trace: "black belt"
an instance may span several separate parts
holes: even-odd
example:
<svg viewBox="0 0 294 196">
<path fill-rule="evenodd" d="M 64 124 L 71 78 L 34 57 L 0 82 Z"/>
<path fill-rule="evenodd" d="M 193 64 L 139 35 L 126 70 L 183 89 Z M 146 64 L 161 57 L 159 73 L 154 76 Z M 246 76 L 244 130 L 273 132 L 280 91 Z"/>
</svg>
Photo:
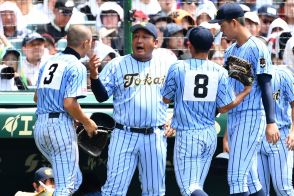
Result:
<svg viewBox="0 0 294 196">
<path fill-rule="evenodd" d="M 140 133 L 146 134 L 150 134 L 154 133 L 154 129 L 153 127 L 143 128 L 130 127 L 129 129 L 131 132 Z M 117 122 L 115 127 L 119 129 L 124 130 L 124 125 L 118 123 Z M 162 126 L 158 126 L 159 129 L 163 129 L 164 125 L 160 125 Z"/>
<path fill-rule="evenodd" d="M 49 118 L 59 118 L 60 114 L 61 113 L 55 112 L 53 113 L 49 113 L 48 119 Z"/>
</svg>

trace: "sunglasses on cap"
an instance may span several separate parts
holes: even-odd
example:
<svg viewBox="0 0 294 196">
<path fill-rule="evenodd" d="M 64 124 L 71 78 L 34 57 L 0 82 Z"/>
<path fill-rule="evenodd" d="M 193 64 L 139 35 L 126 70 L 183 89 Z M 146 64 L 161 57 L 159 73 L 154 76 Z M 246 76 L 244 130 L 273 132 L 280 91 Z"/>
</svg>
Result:
<svg viewBox="0 0 294 196">
<path fill-rule="evenodd" d="M 59 9 L 59 12 L 64 15 L 67 16 L 72 15 L 72 13 L 73 11 L 69 9 Z"/>
</svg>

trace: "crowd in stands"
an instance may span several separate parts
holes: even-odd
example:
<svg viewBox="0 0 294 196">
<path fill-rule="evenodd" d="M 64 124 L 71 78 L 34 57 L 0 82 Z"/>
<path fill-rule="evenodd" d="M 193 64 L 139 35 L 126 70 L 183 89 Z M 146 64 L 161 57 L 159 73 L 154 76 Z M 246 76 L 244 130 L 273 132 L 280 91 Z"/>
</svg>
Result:
<svg viewBox="0 0 294 196">
<path fill-rule="evenodd" d="M 111 59 L 123 54 L 124 50 L 124 17 L 123 0 L 40 0 L 0 0 L 0 58 L 1 62 L 0 69 L 0 91 L 25 90 L 35 87 L 39 69 L 43 61 L 65 48 L 67 31 L 70 25 L 77 24 L 84 24 L 89 26 L 93 33 L 93 52 L 97 54 L 102 62 L 101 69 Z M 224 64 L 223 60 L 224 50 L 235 40 L 228 40 L 225 35 L 221 32 L 219 24 L 211 24 L 207 22 L 215 18 L 218 7 L 227 1 L 217 0 L 132 0 L 132 10 L 129 15 L 132 24 L 148 21 L 156 25 L 158 30 L 159 40 L 158 48 L 166 48 L 160 51 L 179 59 L 186 59 L 190 57 L 188 49 L 186 36 L 189 29 L 196 26 L 202 26 L 211 30 L 215 38 L 214 46 L 209 55 L 210 59 L 222 65 Z M 294 40 L 292 33 L 294 26 L 294 0 L 238 0 L 245 13 L 246 25 L 254 36 L 259 36 L 267 45 L 272 55 L 274 65 L 286 64 L 294 73 Z M 87 57 L 81 60 L 87 65 Z"/>
</svg>

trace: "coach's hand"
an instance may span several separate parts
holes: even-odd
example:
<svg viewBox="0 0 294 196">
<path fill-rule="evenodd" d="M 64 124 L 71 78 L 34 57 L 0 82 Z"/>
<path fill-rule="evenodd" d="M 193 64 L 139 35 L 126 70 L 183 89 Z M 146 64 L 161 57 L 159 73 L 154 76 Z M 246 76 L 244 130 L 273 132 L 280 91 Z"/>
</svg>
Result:
<svg viewBox="0 0 294 196">
<path fill-rule="evenodd" d="M 89 120 L 85 123 L 83 124 L 85 129 L 86 130 L 89 137 L 93 137 L 94 135 L 98 133 L 97 130 L 97 126 L 95 122 L 93 120 L 89 118 Z"/>
<path fill-rule="evenodd" d="M 93 79 L 97 79 L 98 77 L 98 68 L 101 64 L 101 62 L 98 57 L 94 54 L 90 59 L 89 62 L 90 78 Z"/>
<path fill-rule="evenodd" d="M 277 126 L 276 123 L 269 123 L 271 124 L 267 124 L 266 127 L 266 138 L 268 142 L 269 143 L 276 144 L 277 142 L 280 138 L 280 134 Z"/>
<path fill-rule="evenodd" d="M 289 150 L 294 150 L 294 131 L 290 131 L 290 132 L 286 139 L 286 144 Z"/>
</svg>

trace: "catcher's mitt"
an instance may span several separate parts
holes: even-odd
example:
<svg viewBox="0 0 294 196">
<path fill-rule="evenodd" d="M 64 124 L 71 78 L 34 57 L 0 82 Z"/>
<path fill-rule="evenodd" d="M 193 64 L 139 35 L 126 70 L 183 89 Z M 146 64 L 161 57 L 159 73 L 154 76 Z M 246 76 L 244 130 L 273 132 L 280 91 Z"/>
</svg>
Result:
<svg viewBox="0 0 294 196">
<path fill-rule="evenodd" d="M 251 68 L 251 64 L 245 60 L 239 58 L 235 56 L 232 56 L 228 57 L 224 67 L 228 70 L 228 72 L 229 76 L 239 81 L 245 86 L 250 86 L 252 85 L 254 80 Z"/>
<path fill-rule="evenodd" d="M 78 136 L 78 143 L 81 148 L 89 154 L 96 157 L 99 156 L 107 143 L 108 137 L 108 133 L 112 131 L 115 127 L 115 123 L 114 119 L 110 116 L 104 113 L 93 113 L 90 118 L 97 124 L 97 134 L 90 138 L 87 134 L 87 133 L 83 126 L 78 126 L 77 130 Z"/>
</svg>

